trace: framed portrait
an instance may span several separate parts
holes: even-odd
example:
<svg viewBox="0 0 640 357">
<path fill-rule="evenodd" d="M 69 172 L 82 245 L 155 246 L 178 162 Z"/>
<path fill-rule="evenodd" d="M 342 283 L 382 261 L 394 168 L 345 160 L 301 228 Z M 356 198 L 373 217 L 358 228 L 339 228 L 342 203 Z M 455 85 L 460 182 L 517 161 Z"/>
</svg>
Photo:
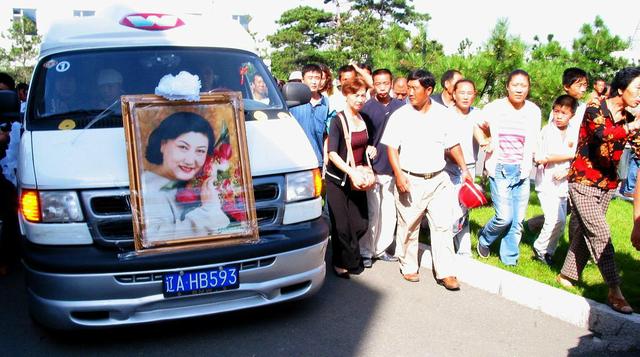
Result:
<svg viewBox="0 0 640 357">
<path fill-rule="evenodd" d="M 258 229 L 246 138 L 241 95 L 237 92 L 219 92 L 212 94 L 203 94 L 198 102 L 171 101 L 155 95 L 127 95 L 122 97 L 122 110 L 127 143 L 130 184 L 130 195 L 136 251 L 174 249 L 213 244 L 230 244 L 255 240 L 258 236 Z"/>
</svg>

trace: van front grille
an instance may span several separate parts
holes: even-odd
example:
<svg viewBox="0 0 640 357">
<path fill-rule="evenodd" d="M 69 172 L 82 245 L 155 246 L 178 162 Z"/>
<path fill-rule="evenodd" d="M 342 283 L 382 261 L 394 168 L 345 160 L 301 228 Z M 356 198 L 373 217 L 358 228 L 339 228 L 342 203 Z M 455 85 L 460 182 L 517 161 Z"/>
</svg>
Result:
<svg viewBox="0 0 640 357">
<path fill-rule="evenodd" d="M 112 215 L 131 214 L 131 209 L 129 203 L 129 194 L 122 196 L 103 196 L 95 197 L 91 199 L 91 206 L 92 210 L 95 214 L 102 215 Z"/>
<path fill-rule="evenodd" d="M 260 201 L 273 200 L 277 198 L 279 193 L 278 186 L 277 184 L 264 184 L 260 185 L 254 185 L 254 197 L 256 201 Z"/>
<path fill-rule="evenodd" d="M 85 207 L 88 207 L 88 223 L 94 239 L 105 244 L 118 244 L 133 241 L 133 226 L 131 212 L 129 189 L 111 189 L 106 190 L 82 191 L 82 197 Z M 257 220 L 260 229 L 280 222 L 284 205 L 280 187 L 284 186 L 284 180 L 282 176 L 272 176 L 266 177 L 254 178 L 254 194 Z"/>
</svg>

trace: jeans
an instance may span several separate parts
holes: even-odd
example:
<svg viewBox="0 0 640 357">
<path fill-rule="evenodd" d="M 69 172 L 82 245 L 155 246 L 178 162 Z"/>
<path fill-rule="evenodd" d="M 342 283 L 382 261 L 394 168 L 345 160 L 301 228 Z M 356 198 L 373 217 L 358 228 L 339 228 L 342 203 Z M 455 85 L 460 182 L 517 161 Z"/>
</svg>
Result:
<svg viewBox="0 0 640 357">
<path fill-rule="evenodd" d="M 530 186 L 528 177 L 521 178 L 520 165 L 514 164 L 496 164 L 495 177 L 490 177 L 490 188 L 495 214 L 492 218 L 482 229 L 479 235 L 479 244 L 487 248 L 504 234 L 500 244 L 500 258 L 504 265 L 516 265 L 519 257 L 519 244 L 522 233 L 522 222 L 525 216 L 529 198 Z"/>
<path fill-rule="evenodd" d="M 634 192 L 636 183 L 637 175 L 637 171 L 639 166 L 638 163 L 639 160 L 633 152 L 629 152 L 629 158 L 626 179 L 621 187 L 620 192 L 623 194 L 631 194 Z"/>
</svg>

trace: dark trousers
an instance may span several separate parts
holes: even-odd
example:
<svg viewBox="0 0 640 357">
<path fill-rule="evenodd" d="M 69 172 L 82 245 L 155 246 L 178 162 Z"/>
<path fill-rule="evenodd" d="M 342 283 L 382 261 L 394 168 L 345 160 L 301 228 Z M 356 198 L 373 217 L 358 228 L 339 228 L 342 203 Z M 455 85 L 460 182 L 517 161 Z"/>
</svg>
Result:
<svg viewBox="0 0 640 357">
<path fill-rule="evenodd" d="M 344 186 L 342 186 L 330 180 L 326 180 L 326 187 L 327 200 L 329 205 L 329 213 L 331 224 L 332 260 L 335 267 L 347 269 L 355 269 L 359 268 L 361 261 L 359 250 L 359 240 L 368 234 L 368 212 L 366 192 L 352 190 L 348 179 Z"/>
<path fill-rule="evenodd" d="M 12 183 L 5 179 L 1 172 L 0 175 L 0 220 L 2 221 L 2 225 L 0 237 L 0 265 L 9 263 L 12 260 L 17 259 L 17 247 L 18 223 L 17 210 L 18 206 L 17 199 L 17 193 L 15 188 Z"/>
</svg>

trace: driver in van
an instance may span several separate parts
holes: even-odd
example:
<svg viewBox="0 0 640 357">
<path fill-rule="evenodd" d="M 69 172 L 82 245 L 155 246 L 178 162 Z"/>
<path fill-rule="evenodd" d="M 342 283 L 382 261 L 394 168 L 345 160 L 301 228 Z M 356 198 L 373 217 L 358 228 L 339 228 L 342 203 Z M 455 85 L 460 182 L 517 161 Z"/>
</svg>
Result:
<svg viewBox="0 0 640 357">
<path fill-rule="evenodd" d="M 54 79 L 54 93 L 49 103 L 49 110 L 46 112 L 53 113 L 61 113 L 70 111 L 73 106 L 73 101 L 75 100 L 77 88 L 75 76 L 68 71 L 66 72 L 59 72 Z"/>
<path fill-rule="evenodd" d="M 110 68 L 100 70 L 97 81 L 99 98 L 98 96 L 97 108 L 102 109 L 106 109 L 113 105 L 115 101 L 119 101 L 120 96 L 124 94 L 122 88 L 123 77 L 117 70 Z M 114 108 L 116 111 L 119 107 L 118 108 Z"/>
<path fill-rule="evenodd" d="M 270 101 L 268 94 L 268 89 L 265 82 L 263 78 L 260 74 L 255 74 L 251 83 L 251 89 L 253 100 L 269 105 Z"/>
<path fill-rule="evenodd" d="M 201 92 L 208 92 L 213 90 L 219 86 L 219 76 L 214 72 L 212 68 L 204 64 L 199 71 L 199 78 L 201 82 Z"/>
</svg>

